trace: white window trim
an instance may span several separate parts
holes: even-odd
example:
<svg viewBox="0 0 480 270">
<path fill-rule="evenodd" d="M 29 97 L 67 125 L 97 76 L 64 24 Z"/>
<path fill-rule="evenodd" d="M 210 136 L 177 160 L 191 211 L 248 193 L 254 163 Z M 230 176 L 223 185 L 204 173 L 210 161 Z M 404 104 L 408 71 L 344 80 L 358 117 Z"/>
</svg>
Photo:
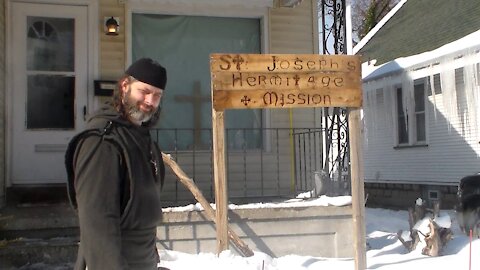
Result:
<svg viewBox="0 0 480 270">
<path fill-rule="evenodd" d="M 429 132 L 428 129 L 428 117 L 427 94 L 426 89 L 427 85 L 426 78 L 419 78 L 421 79 L 416 79 L 412 82 L 412 86 L 414 87 L 419 84 L 423 84 L 424 92 L 424 101 L 425 129 L 425 141 L 417 141 L 417 133 L 416 135 L 417 128 L 415 107 L 414 92 L 410 93 L 405 93 L 405 87 L 401 83 L 393 84 L 393 90 L 394 92 L 392 96 L 393 101 L 392 102 L 394 106 L 392 106 L 393 112 L 394 129 L 393 133 L 394 141 L 394 147 L 403 148 L 401 147 L 420 146 L 424 146 L 428 145 Z M 406 118 L 408 118 L 407 125 L 407 129 L 408 143 L 399 143 L 399 135 L 398 131 L 399 127 L 398 118 L 398 112 L 397 89 L 402 87 L 402 96 L 409 95 L 409 98 L 403 98 L 402 102 L 408 102 L 408 104 L 402 104 L 407 106 Z M 415 80 L 422 80 L 416 82 Z M 414 91 L 414 88 L 411 90 Z"/>
<path fill-rule="evenodd" d="M 428 77 L 423 77 L 420 82 L 415 83 L 414 81 L 414 87 L 413 91 L 415 91 L 415 86 L 421 84 L 423 84 L 423 97 L 424 109 L 423 113 L 425 118 L 425 140 L 423 141 L 418 141 L 417 138 L 417 129 L 418 125 L 416 119 L 417 113 L 415 110 L 416 101 L 415 100 L 415 94 L 413 93 L 411 115 L 412 113 L 411 135 L 412 135 L 409 139 L 413 145 L 423 145 L 427 144 L 428 132 L 427 133 L 428 128 L 427 105 L 427 83 Z"/>
<path fill-rule="evenodd" d="M 403 86 L 399 83 L 393 85 L 392 89 L 393 89 L 392 97 L 393 101 L 392 100 L 393 107 L 392 105 L 393 113 L 392 111 L 394 126 L 393 134 L 394 142 L 394 146 L 396 147 L 407 146 L 408 144 L 399 142 L 399 124 L 398 117 L 399 119 L 398 110 L 399 110 L 398 105 L 398 99 L 397 94 L 398 88 L 402 88 L 402 96 L 404 95 L 404 91 Z"/>
</svg>

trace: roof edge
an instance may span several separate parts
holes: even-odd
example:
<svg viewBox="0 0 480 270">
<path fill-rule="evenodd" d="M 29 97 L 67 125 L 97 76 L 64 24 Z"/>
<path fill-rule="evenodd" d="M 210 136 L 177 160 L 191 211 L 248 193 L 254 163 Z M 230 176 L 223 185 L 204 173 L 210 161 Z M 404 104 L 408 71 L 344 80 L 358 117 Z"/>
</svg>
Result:
<svg viewBox="0 0 480 270">
<path fill-rule="evenodd" d="M 353 53 L 354 55 L 367 44 L 370 40 L 380 29 L 380 28 L 384 26 L 389 19 L 393 17 L 396 13 L 408 0 L 401 0 L 394 8 L 387 13 L 373 29 L 369 31 L 365 37 L 353 48 Z"/>
<path fill-rule="evenodd" d="M 430 51 L 404 57 L 397 58 L 377 66 L 368 65 L 368 61 L 363 63 L 362 64 L 362 81 L 365 82 L 371 81 L 389 75 L 402 72 L 408 69 L 426 65 L 427 64 L 434 62 L 441 58 L 449 57 L 452 59 L 460 58 L 464 56 L 466 52 L 471 51 L 480 55 L 480 29 L 476 31 L 452 42 L 443 45 Z"/>
</svg>

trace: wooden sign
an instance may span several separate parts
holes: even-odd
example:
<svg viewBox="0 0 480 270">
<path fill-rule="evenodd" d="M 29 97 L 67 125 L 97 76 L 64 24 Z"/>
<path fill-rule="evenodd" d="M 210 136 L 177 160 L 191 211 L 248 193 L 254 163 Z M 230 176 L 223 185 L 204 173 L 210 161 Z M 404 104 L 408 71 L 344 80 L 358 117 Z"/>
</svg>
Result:
<svg viewBox="0 0 480 270">
<path fill-rule="evenodd" d="M 349 113 L 349 130 L 352 190 L 352 215 L 354 227 L 354 234 L 355 270 L 366 269 L 366 237 L 364 219 L 364 198 L 363 169 L 361 145 L 361 127 L 360 109 L 362 105 L 361 76 L 360 57 L 348 55 L 310 55 L 288 54 L 211 54 L 212 112 L 213 168 L 215 187 L 217 246 L 218 253 L 228 249 L 228 201 L 225 159 L 225 134 L 224 109 L 284 108 L 301 107 L 353 107 Z"/>
<path fill-rule="evenodd" d="M 212 54 L 210 63 L 211 71 L 213 108 L 220 111 L 226 109 L 282 108 L 303 107 L 362 107 L 361 79 L 361 68 L 359 56 L 335 55 L 269 54 Z"/>
</svg>

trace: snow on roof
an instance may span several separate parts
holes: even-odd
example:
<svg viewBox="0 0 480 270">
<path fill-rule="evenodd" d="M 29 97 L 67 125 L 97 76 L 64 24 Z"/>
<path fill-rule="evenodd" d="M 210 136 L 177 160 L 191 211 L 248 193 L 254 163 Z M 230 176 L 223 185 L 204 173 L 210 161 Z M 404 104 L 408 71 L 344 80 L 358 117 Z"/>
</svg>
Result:
<svg viewBox="0 0 480 270">
<path fill-rule="evenodd" d="M 401 57 L 386 63 L 379 66 L 375 66 L 366 62 L 362 64 L 362 74 L 364 82 L 378 78 L 388 74 L 396 73 L 413 66 L 432 61 L 441 57 L 455 54 L 469 49 L 473 49 L 476 47 L 480 47 L 480 30 L 479 30 L 455 41 L 444 45 L 434 50 L 406 57 Z"/>
</svg>

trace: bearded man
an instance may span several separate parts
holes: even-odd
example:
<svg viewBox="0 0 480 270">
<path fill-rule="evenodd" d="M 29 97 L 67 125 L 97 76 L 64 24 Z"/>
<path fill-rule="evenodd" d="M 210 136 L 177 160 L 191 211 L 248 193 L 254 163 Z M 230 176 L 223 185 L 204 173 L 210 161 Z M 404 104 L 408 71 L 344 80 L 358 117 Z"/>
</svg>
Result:
<svg viewBox="0 0 480 270">
<path fill-rule="evenodd" d="M 66 167 L 68 175 L 68 190 L 70 201 L 78 213 L 80 232 L 80 242 L 75 269 L 102 270 L 150 270 L 157 269 L 159 258 L 156 246 L 156 227 L 161 220 L 162 213 L 160 198 L 160 192 L 165 172 L 160 150 L 155 142 L 151 139 L 149 129 L 157 121 L 160 111 L 160 104 L 167 78 L 165 68 L 150 58 L 142 58 L 132 64 L 118 82 L 114 95 L 113 104 L 101 109 L 89 119 L 86 130 L 74 137 L 71 141 L 66 153 Z"/>
</svg>

